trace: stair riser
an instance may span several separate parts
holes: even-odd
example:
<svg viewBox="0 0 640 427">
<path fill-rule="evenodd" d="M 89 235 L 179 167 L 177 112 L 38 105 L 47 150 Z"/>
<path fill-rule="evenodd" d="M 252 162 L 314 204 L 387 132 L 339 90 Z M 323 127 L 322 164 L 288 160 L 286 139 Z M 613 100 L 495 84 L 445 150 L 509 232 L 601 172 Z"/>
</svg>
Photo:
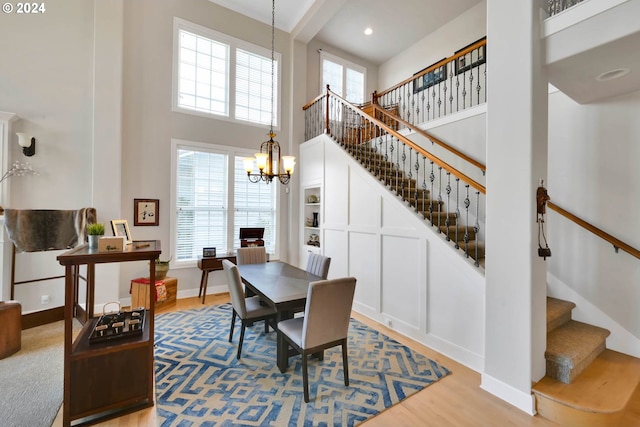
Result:
<svg viewBox="0 0 640 427">
<path fill-rule="evenodd" d="M 547 322 L 547 333 L 551 332 L 564 324 L 572 319 L 572 317 L 571 312 L 568 312 L 555 319 L 552 321 Z"/>
</svg>

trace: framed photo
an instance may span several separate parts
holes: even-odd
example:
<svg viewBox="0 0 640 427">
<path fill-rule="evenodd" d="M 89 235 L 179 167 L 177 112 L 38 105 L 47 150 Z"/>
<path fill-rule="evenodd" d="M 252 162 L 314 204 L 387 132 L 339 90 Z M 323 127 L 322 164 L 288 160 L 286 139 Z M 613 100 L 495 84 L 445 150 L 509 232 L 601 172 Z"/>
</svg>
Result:
<svg viewBox="0 0 640 427">
<path fill-rule="evenodd" d="M 132 243 L 132 239 L 130 230 L 128 224 L 127 220 L 111 220 L 111 224 L 114 236 L 119 237 L 125 237 L 127 244 Z"/>
<path fill-rule="evenodd" d="M 486 44 L 485 44 L 457 58 L 454 62 L 455 74 L 457 75 L 465 72 L 486 62 Z M 479 42 L 485 39 L 487 37 L 484 37 L 474 42 L 455 52 L 456 54 L 466 49 L 470 46 Z"/>
<path fill-rule="evenodd" d="M 414 94 L 426 89 L 439 83 L 447 79 L 447 65 L 445 64 L 425 74 L 414 79 L 413 84 L 413 92 Z M 413 74 L 415 75 L 419 74 L 425 70 L 425 69 L 430 68 L 434 64 L 421 70 Z"/>
<path fill-rule="evenodd" d="M 216 257 L 216 248 L 214 247 L 211 247 L 207 248 L 203 248 L 203 257 L 205 258 L 212 257 Z"/>
<path fill-rule="evenodd" d="M 159 226 L 159 199 L 134 199 L 134 226 Z"/>
</svg>

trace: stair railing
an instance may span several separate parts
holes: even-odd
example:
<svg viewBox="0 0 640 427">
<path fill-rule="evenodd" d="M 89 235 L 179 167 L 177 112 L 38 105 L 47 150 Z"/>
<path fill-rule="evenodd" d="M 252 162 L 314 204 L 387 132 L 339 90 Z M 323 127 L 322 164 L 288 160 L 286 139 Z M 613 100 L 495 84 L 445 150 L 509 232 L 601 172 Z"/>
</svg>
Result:
<svg viewBox="0 0 640 427">
<path fill-rule="evenodd" d="M 549 16 L 555 15 L 583 1 L 584 0 L 548 0 L 547 11 Z"/>
<path fill-rule="evenodd" d="M 616 254 L 621 249 L 640 260 L 640 250 L 634 248 L 611 235 L 596 227 L 584 220 L 569 212 L 549 201 L 545 204 L 551 209 L 601 238 L 612 244 Z"/>
<path fill-rule="evenodd" d="M 378 93 L 374 100 L 378 104 L 385 109 L 396 108 L 399 118 L 413 125 L 427 122 L 486 102 L 486 37 L 460 50 L 450 57 L 443 59 L 395 85 Z"/>
<path fill-rule="evenodd" d="M 440 232 L 445 234 L 445 240 L 452 241 L 455 248 L 463 250 L 466 256 L 474 259 L 476 267 L 484 255 L 482 242 L 484 233 L 484 201 L 486 190 L 484 186 L 416 144 L 383 121 L 368 115 L 333 92 L 327 86 L 327 91 L 303 107 L 305 111 L 305 135 L 307 140 L 326 132 L 330 136 L 384 184 Z"/>
</svg>

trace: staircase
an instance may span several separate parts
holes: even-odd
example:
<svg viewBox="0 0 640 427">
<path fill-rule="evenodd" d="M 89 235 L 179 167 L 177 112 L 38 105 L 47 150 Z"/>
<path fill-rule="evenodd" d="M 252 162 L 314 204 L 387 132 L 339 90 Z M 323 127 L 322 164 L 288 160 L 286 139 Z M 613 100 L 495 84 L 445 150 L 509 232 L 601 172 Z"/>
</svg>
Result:
<svg viewBox="0 0 640 427">
<path fill-rule="evenodd" d="M 446 241 L 451 241 L 454 248 L 463 252 L 465 256 L 474 259 L 479 266 L 484 266 L 485 251 L 484 244 L 476 241 L 477 229 L 473 226 L 461 224 L 459 213 L 446 211 L 444 201 L 431 198 L 430 191 L 422 188 L 415 179 L 409 178 L 391 162 L 386 160 L 384 155 L 380 153 L 372 146 L 364 143 L 358 144 L 353 144 L 342 142 L 343 147 L 390 190 L 394 192 L 411 208 L 440 232 L 444 234 Z"/>
<path fill-rule="evenodd" d="M 547 298 L 547 348 L 545 355 L 547 362 L 547 375 L 533 387 L 538 414 L 563 426 L 578 427 L 628 427 L 640 425 L 640 388 L 640 359 L 606 349 L 605 340 L 609 334 L 608 330 L 573 320 L 570 312 L 575 307 L 574 303 L 553 298 Z"/>
</svg>

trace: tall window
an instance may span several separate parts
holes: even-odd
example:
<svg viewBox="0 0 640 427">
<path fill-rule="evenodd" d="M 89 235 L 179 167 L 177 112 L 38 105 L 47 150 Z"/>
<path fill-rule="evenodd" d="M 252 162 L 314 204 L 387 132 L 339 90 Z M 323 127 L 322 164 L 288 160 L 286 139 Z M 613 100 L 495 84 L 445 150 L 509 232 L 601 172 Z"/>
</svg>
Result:
<svg viewBox="0 0 640 427">
<path fill-rule="evenodd" d="M 271 51 L 269 50 L 178 18 L 174 18 L 174 74 L 173 107 L 174 111 L 258 124 L 269 125 L 273 114 L 274 126 L 278 127 L 279 96 L 278 91 L 280 54 L 274 53 L 273 69 L 274 75 L 272 86 L 272 72 Z"/>
<path fill-rule="evenodd" d="M 348 101 L 355 104 L 364 104 L 365 82 L 366 69 L 365 68 L 349 62 L 333 55 L 322 52 L 321 57 L 321 73 L 322 79 L 321 94 L 329 83 L 331 90 Z"/>
<path fill-rule="evenodd" d="M 203 247 L 215 247 L 219 253 L 239 248 L 239 227 L 265 227 L 264 241 L 268 253 L 276 254 L 276 185 L 263 183 L 250 183 L 243 168 L 242 159 L 252 153 L 239 153 L 236 148 L 193 143 L 173 140 L 175 179 L 175 190 L 174 250 L 173 259 L 178 263 L 193 263 L 201 255 Z"/>
</svg>

